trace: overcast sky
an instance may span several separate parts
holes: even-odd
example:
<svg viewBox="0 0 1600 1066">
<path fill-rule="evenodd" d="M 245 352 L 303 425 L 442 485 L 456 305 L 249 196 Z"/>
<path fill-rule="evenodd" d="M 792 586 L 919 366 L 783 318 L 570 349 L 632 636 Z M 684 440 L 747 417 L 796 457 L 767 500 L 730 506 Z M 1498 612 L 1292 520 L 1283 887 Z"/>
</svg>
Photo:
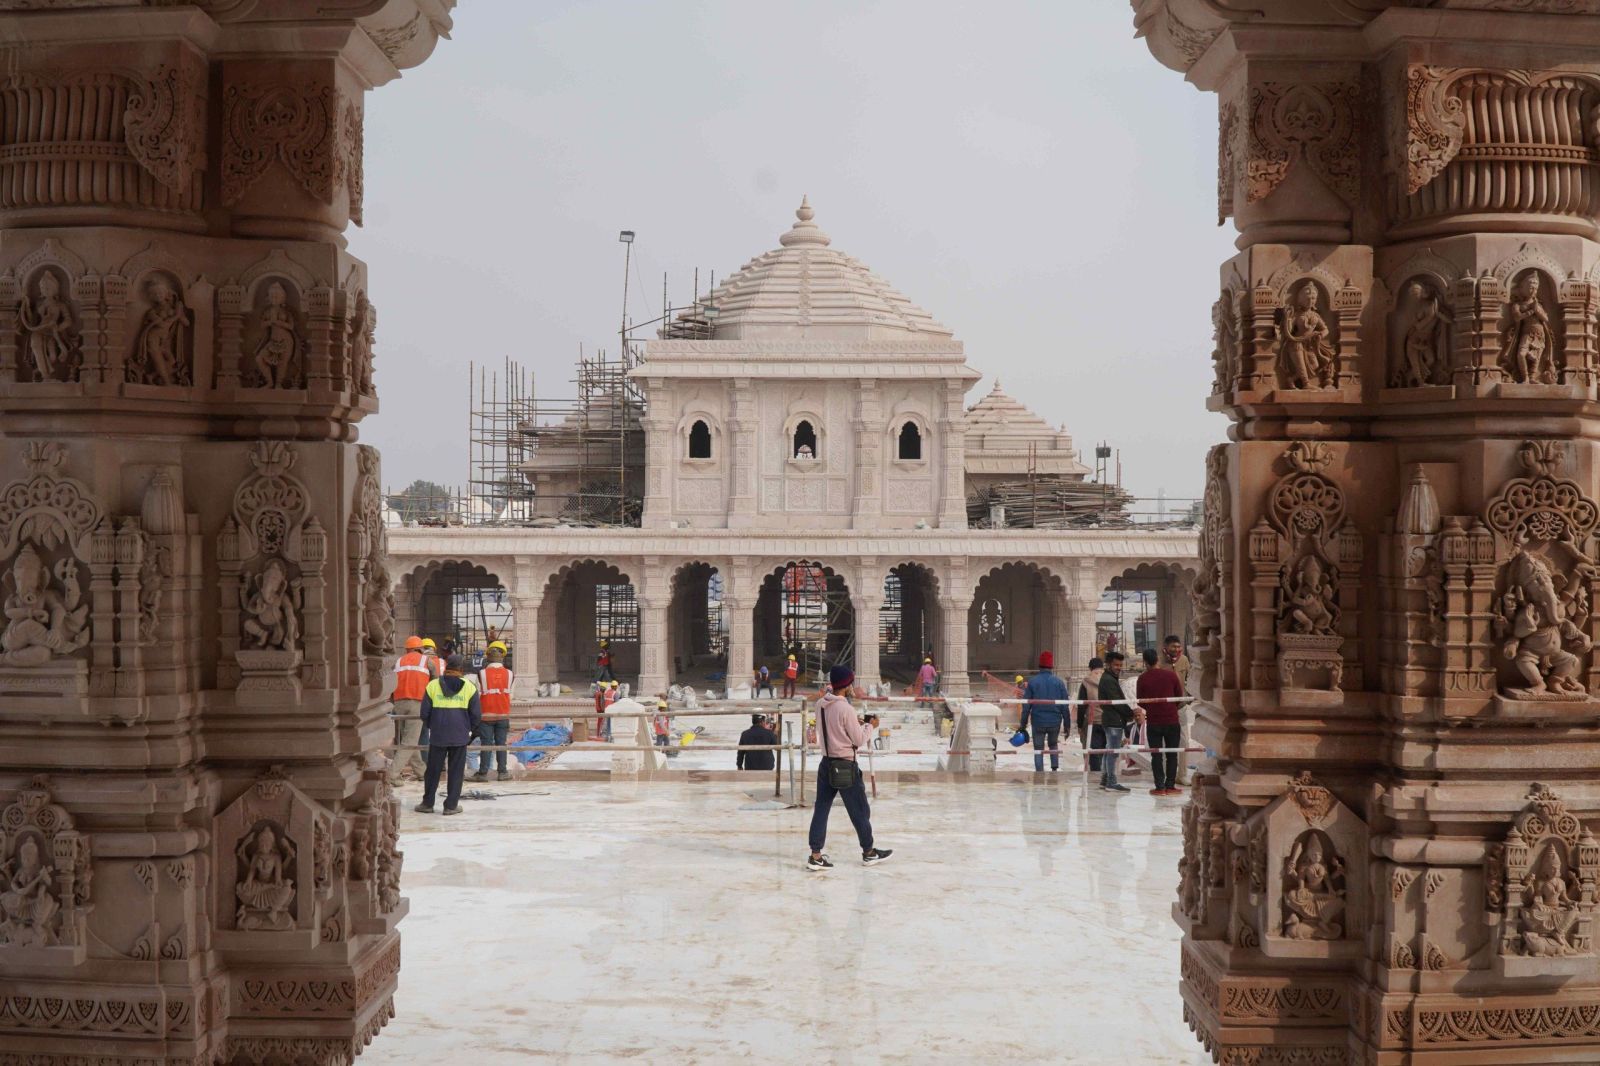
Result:
<svg viewBox="0 0 1600 1066">
<path fill-rule="evenodd" d="M 577 346 L 615 348 L 623 269 L 619 229 L 636 230 L 632 310 L 642 319 L 659 306 L 663 271 L 678 303 L 688 299 L 694 268 L 723 277 L 776 243 L 804 193 L 836 248 L 858 257 L 965 341 L 968 363 L 986 376 L 967 397 L 970 406 L 1000 377 L 1007 391 L 1071 433 L 1086 456 L 1101 439 L 1121 450 L 1124 483 L 1139 495 L 1198 496 L 1204 448 L 1225 435 L 1225 420 L 1204 410 L 1218 263 L 1232 252 L 1233 229 L 1215 227 L 1215 102 L 1154 61 L 1134 35 L 1126 0 L 824 2 L 470 0 L 457 10 L 453 35 L 425 65 L 369 95 L 366 122 L 366 229 L 351 229 L 351 250 L 368 261 L 377 310 L 380 415 L 363 423 L 362 438 L 383 448 L 385 482 L 398 489 L 419 476 L 455 486 L 467 480 L 468 365 L 518 360 L 534 374 L 540 395 L 568 396 Z"/>
</svg>

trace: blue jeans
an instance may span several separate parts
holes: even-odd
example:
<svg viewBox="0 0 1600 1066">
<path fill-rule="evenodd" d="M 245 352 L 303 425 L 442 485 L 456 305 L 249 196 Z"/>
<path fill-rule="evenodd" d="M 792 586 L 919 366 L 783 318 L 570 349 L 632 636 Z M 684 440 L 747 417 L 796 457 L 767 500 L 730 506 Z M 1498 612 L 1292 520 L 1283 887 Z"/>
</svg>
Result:
<svg viewBox="0 0 1600 1066">
<path fill-rule="evenodd" d="M 836 796 L 841 799 L 855 829 L 863 854 L 873 848 L 873 837 L 870 821 L 870 807 L 862 773 L 857 767 L 853 786 L 838 791 L 828 781 L 828 767 L 832 762 L 843 761 L 824 757 L 818 770 L 815 805 L 809 833 L 809 844 L 812 852 L 820 854 L 824 847 L 830 810 Z"/>
<path fill-rule="evenodd" d="M 1043 751 L 1048 748 L 1050 752 L 1051 770 L 1059 770 L 1059 757 L 1061 726 L 1061 720 L 1057 717 L 1053 722 L 1034 720 L 1032 734 L 1033 746 L 1035 751 L 1034 760 L 1035 771 L 1043 771 Z"/>
<path fill-rule="evenodd" d="M 503 746 L 507 743 L 509 732 L 509 719 L 481 720 L 478 729 L 478 739 L 484 749 L 495 745 Z M 507 751 L 491 752 L 483 749 L 479 753 L 478 772 L 486 774 L 490 768 L 492 755 L 497 757 L 499 773 L 507 773 Z"/>
<path fill-rule="evenodd" d="M 1118 756 L 1108 754 L 1101 757 L 1102 771 L 1101 782 L 1103 786 L 1110 787 L 1118 784 L 1116 773 Z M 1118 749 L 1122 747 L 1125 733 L 1125 729 L 1121 727 L 1101 726 L 1105 739 L 1104 746 L 1108 749 Z"/>
</svg>

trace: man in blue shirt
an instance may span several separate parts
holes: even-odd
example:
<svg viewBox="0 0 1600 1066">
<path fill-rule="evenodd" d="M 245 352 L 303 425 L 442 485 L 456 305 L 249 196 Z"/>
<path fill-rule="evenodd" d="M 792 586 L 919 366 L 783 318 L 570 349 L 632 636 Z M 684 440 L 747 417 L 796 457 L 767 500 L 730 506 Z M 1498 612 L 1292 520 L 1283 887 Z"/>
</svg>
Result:
<svg viewBox="0 0 1600 1066">
<path fill-rule="evenodd" d="M 480 696 L 475 685 L 463 676 L 466 666 L 466 657 L 452 654 L 446 661 L 443 676 L 429 681 L 419 708 L 423 724 L 431 730 L 424 781 L 424 798 L 415 811 L 432 814 L 441 774 L 446 774 L 446 793 L 443 811 L 445 815 L 458 814 L 468 745 L 478 731 L 482 716 Z"/>
<path fill-rule="evenodd" d="M 1052 773 L 1058 771 L 1062 721 L 1067 711 L 1068 692 L 1065 683 L 1053 673 L 1053 655 L 1049 650 L 1041 652 L 1038 661 L 1039 670 L 1027 683 L 1024 689 L 1020 729 L 1027 730 L 1030 719 L 1033 723 L 1032 739 L 1035 751 L 1034 762 L 1036 772 L 1043 772 L 1043 752 L 1048 746 Z"/>
</svg>

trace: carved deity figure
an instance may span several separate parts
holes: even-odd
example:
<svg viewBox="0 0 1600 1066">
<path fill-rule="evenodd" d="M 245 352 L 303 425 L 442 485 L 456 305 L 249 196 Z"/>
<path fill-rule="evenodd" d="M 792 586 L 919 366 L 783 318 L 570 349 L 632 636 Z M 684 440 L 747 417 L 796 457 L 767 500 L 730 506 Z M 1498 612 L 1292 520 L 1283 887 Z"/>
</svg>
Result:
<svg viewBox="0 0 1600 1066">
<path fill-rule="evenodd" d="M 1298 634 L 1326 636 L 1335 634 L 1338 616 L 1333 579 L 1315 553 L 1306 553 L 1296 567 L 1286 572 L 1283 583 L 1283 617 L 1289 631 Z"/>
<path fill-rule="evenodd" d="M 299 583 L 291 580 L 283 561 L 274 558 L 269 560 L 261 572 L 247 585 L 240 590 L 241 605 L 243 609 L 242 632 L 250 646 L 255 648 L 290 651 L 298 646 L 300 633 L 296 609 Z"/>
<path fill-rule="evenodd" d="M 394 627 L 395 601 L 389 576 L 382 562 L 374 563 L 368 582 L 363 612 L 365 644 L 369 652 L 379 653 L 394 650 Z"/>
<path fill-rule="evenodd" d="M 192 315 L 170 283 L 159 275 L 149 283 L 148 292 L 151 305 L 145 314 L 139 329 L 133 354 L 127 369 L 128 382 L 155 385 L 187 385 L 191 383 L 190 369 L 185 352 L 185 335 L 192 322 Z"/>
<path fill-rule="evenodd" d="M 1336 385 L 1337 353 L 1329 337 L 1329 327 L 1317 308 L 1317 291 L 1314 285 L 1307 283 L 1295 291 L 1290 307 L 1281 312 L 1279 324 L 1279 358 L 1287 389 L 1332 388 Z"/>
<path fill-rule="evenodd" d="M 1401 358 L 1393 379 L 1394 387 L 1409 388 L 1448 383 L 1450 325 L 1437 294 L 1430 287 L 1415 281 L 1408 290 L 1414 306 L 1412 318 L 1406 329 L 1402 343 Z"/>
<path fill-rule="evenodd" d="M 6 624 L 0 635 L 0 666 L 40 666 L 54 656 L 69 654 L 85 646 L 91 637 L 87 626 L 89 605 L 82 602 L 75 561 L 64 557 L 56 567 L 55 576 L 62 590 L 51 587 L 51 574 L 43 560 L 31 546 L 25 544 L 0 582 L 5 597 L 0 603 Z"/>
<path fill-rule="evenodd" d="M 299 332 L 293 309 L 289 306 L 287 292 L 282 283 L 274 282 L 267 288 L 267 305 L 260 313 L 261 337 L 254 351 L 259 386 L 267 388 L 300 388 L 299 358 L 307 345 Z"/>
<path fill-rule="evenodd" d="M 1548 315 L 1540 301 L 1541 278 L 1537 272 L 1529 272 L 1516 282 L 1511 291 L 1507 310 L 1508 322 L 1502 333 L 1499 364 L 1515 383 L 1557 384 L 1554 338 Z"/>
<path fill-rule="evenodd" d="M 1215 378 L 1212 389 L 1214 394 L 1226 393 L 1232 389 L 1237 373 L 1237 363 L 1238 342 L 1230 295 L 1226 293 L 1212 306 L 1215 346 L 1213 357 Z"/>
<path fill-rule="evenodd" d="M 1524 954 L 1531 956 L 1548 957 L 1576 954 L 1577 949 L 1571 940 L 1579 919 L 1579 909 L 1569 890 L 1564 874 L 1562 860 L 1554 844 L 1545 848 L 1524 882 L 1524 903 L 1520 910 L 1518 922 Z"/>
<path fill-rule="evenodd" d="M 48 864 L 37 835 L 27 834 L 22 836 L 12 857 L 0 867 L 0 942 L 18 946 L 50 946 L 58 942 L 60 902 L 53 893 L 54 869 Z"/>
<path fill-rule="evenodd" d="M 361 293 L 357 298 L 355 310 L 351 318 L 349 345 L 351 378 L 359 394 L 370 396 L 373 392 L 373 374 L 371 340 L 368 329 L 369 303 L 365 294 Z"/>
<path fill-rule="evenodd" d="M 1319 835 L 1313 832 L 1305 835 L 1293 844 L 1285 865 L 1285 889 L 1283 899 L 1283 936 L 1298 940 L 1338 940 L 1344 936 L 1343 919 L 1346 907 L 1342 862 L 1336 853 L 1326 853 Z"/>
<path fill-rule="evenodd" d="M 293 875 L 294 847 L 287 838 L 279 840 L 272 826 L 262 823 L 240 842 L 235 852 L 241 872 L 235 891 L 239 905 L 235 921 L 240 930 L 283 930 L 293 928 L 294 920 L 289 911 L 296 892 Z"/>
<path fill-rule="evenodd" d="M 1577 677 L 1581 663 L 1576 653 L 1588 651 L 1592 642 L 1569 617 L 1566 604 L 1559 598 L 1550 570 L 1543 560 L 1518 546 L 1506 569 L 1507 579 L 1495 625 L 1496 634 L 1504 639 L 1502 652 L 1526 684 L 1526 688 L 1508 690 L 1509 695 L 1527 698 L 1553 694 L 1580 698 L 1586 691 Z"/>
<path fill-rule="evenodd" d="M 39 275 L 37 304 L 31 303 L 25 295 L 19 304 L 19 317 L 27 336 L 27 344 L 32 363 L 35 382 L 75 380 L 78 371 L 80 335 L 74 324 L 70 307 L 60 294 L 60 284 L 55 274 L 47 270 Z"/>
</svg>

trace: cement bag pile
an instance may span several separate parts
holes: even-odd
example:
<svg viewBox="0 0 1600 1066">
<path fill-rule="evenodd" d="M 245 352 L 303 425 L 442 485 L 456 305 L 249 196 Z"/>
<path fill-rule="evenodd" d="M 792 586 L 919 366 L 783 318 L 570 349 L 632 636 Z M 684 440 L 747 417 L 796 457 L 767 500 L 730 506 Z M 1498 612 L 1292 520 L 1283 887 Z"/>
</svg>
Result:
<svg viewBox="0 0 1600 1066">
<path fill-rule="evenodd" d="M 510 745 L 514 749 L 528 747 L 536 750 L 513 750 L 512 753 L 524 767 L 553 754 L 548 746 L 569 744 L 571 740 L 570 731 L 557 724 L 548 724 L 541 727 L 527 729 Z"/>
</svg>

